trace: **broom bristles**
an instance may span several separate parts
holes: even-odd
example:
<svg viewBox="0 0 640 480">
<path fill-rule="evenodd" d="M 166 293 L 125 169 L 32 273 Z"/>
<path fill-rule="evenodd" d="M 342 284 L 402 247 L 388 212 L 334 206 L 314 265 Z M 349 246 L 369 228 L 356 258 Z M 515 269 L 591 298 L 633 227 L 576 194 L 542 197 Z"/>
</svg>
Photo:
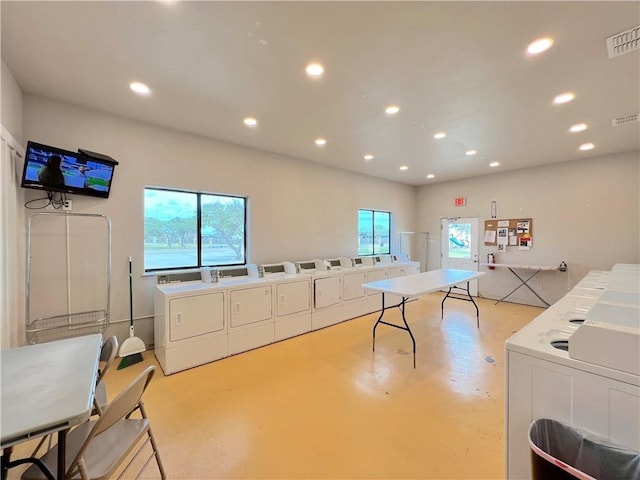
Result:
<svg viewBox="0 0 640 480">
<path fill-rule="evenodd" d="M 119 370 L 135 364 L 139 363 L 143 361 L 143 357 L 141 353 L 137 353 L 135 354 L 129 355 L 122 358 L 117 368 Z"/>
</svg>

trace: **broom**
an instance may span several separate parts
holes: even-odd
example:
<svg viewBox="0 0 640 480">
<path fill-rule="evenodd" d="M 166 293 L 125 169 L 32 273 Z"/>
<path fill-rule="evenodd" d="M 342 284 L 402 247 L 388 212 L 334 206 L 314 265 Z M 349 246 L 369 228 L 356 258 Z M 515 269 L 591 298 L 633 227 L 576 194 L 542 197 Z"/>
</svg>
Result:
<svg viewBox="0 0 640 480">
<path fill-rule="evenodd" d="M 122 344 L 119 350 L 119 357 L 121 357 L 121 361 L 117 369 L 122 369 L 134 364 L 142 362 L 143 360 L 142 354 L 146 349 L 144 342 L 134 334 L 133 313 L 133 297 L 132 274 L 132 257 L 129 255 L 129 283 L 130 305 L 130 317 L 129 336 Z"/>
</svg>

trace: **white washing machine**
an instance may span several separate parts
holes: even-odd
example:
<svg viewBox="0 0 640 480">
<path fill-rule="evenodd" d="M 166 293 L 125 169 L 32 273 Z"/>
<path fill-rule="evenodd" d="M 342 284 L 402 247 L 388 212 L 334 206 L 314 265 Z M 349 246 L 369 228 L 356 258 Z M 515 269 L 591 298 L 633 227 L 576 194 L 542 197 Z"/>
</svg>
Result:
<svg viewBox="0 0 640 480">
<path fill-rule="evenodd" d="M 199 282 L 185 282 L 187 283 L 157 285 L 154 295 L 154 306 L 155 310 L 154 329 L 155 343 L 154 352 L 163 371 L 167 375 L 216 360 L 227 356 L 227 291 L 218 285 Z"/>
<path fill-rule="evenodd" d="M 372 257 L 355 257 L 351 259 L 345 259 L 344 262 L 347 266 L 343 268 L 343 314 L 345 319 L 350 319 L 371 313 L 381 309 L 381 293 L 366 290 L 362 288 L 362 284 L 387 278 L 387 265 L 379 264 L 374 265 Z"/>
<path fill-rule="evenodd" d="M 407 255 L 390 255 L 381 257 L 380 265 L 386 265 L 387 278 L 395 278 L 413 274 L 420 273 L 420 266 L 419 262 L 413 262 L 409 260 Z M 396 305 L 402 303 L 402 297 L 397 295 L 387 294 L 385 297 L 385 301 L 387 305 Z M 411 301 L 418 299 L 415 297 L 408 300 Z"/>
<path fill-rule="evenodd" d="M 275 339 L 275 330 L 273 300 L 273 286 L 269 281 L 259 277 L 255 266 L 250 266 L 245 268 L 221 269 L 219 284 L 228 289 L 228 301 L 229 305 L 228 316 L 228 354 L 232 355 L 273 343 Z"/>
<path fill-rule="evenodd" d="M 400 269 L 398 276 L 415 274 L 420 273 L 420 262 L 410 260 L 407 254 L 397 254 L 395 255 L 391 255 L 391 266 L 387 269 Z"/>
<path fill-rule="evenodd" d="M 383 265 L 366 265 L 365 261 L 366 275 L 366 283 L 382 280 L 387 278 L 387 268 Z M 367 290 L 367 308 L 372 312 L 380 311 L 382 308 L 382 293 L 369 290 Z M 370 266 L 374 267 L 371 269 L 366 267 Z"/>
<path fill-rule="evenodd" d="M 367 302 L 367 294 L 366 290 L 362 288 L 362 284 L 366 283 L 367 271 L 366 267 L 358 266 L 360 267 L 346 267 L 343 271 L 342 295 L 343 299 L 343 316 L 345 320 L 355 318 L 370 313 Z"/>
<path fill-rule="evenodd" d="M 274 292 L 275 323 L 274 327 L 275 342 L 311 331 L 311 310 L 312 306 L 311 295 L 311 276 L 296 273 L 294 264 L 290 262 L 285 262 L 280 264 L 263 265 L 259 268 L 266 280 L 273 284 Z"/>
<path fill-rule="evenodd" d="M 299 273 L 307 275 L 311 277 L 312 299 L 311 326 L 313 330 L 326 327 L 340 322 L 344 320 L 343 314 L 342 295 L 342 273 L 340 269 L 340 260 L 334 261 L 333 267 L 329 261 L 319 260 L 310 260 L 308 261 L 296 262 L 296 269 Z"/>
<path fill-rule="evenodd" d="M 539 418 L 552 418 L 590 431 L 636 451 L 640 451 L 640 325 L 640 281 L 632 266 L 617 266 L 610 272 L 592 271 L 565 296 L 510 338 L 506 343 L 506 477 L 513 479 L 530 479 L 530 450 L 527 434 L 530 423 Z"/>
</svg>

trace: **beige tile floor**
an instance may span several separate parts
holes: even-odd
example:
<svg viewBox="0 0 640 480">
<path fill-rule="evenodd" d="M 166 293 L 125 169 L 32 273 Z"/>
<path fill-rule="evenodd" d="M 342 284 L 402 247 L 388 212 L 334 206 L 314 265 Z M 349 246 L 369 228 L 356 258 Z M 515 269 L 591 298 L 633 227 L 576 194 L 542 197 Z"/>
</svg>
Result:
<svg viewBox="0 0 640 480">
<path fill-rule="evenodd" d="M 381 325 L 378 329 L 375 353 L 371 348 L 371 329 L 378 315 L 372 314 L 292 339 L 166 377 L 159 369 L 144 398 L 169 479 L 493 479 L 504 478 L 504 341 L 539 314 L 542 309 L 480 299 L 480 330 L 476 328 L 474 307 L 467 302 L 447 301 L 444 321 L 439 320 L 441 293 L 434 293 L 407 305 L 407 317 L 417 341 L 417 369 L 412 368 L 411 343 L 406 332 Z M 144 352 L 144 362 L 108 373 L 108 386 L 111 397 L 148 364 L 158 365 L 152 352 Z M 158 478 L 158 471 L 151 463 L 143 477 Z M 9 478 L 18 478 L 20 471 L 12 471 Z M 400 319 L 397 308 L 391 318 Z"/>
</svg>

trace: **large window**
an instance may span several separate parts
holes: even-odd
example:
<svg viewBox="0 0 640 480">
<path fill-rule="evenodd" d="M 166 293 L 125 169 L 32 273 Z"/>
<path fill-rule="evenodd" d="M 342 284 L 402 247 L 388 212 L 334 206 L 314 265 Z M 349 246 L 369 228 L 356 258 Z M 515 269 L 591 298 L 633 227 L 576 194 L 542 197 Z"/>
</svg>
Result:
<svg viewBox="0 0 640 480">
<path fill-rule="evenodd" d="M 239 265 L 245 263 L 246 235 L 246 198 L 239 197 L 153 188 L 145 188 L 144 210 L 145 260 L 145 271 L 193 268 L 208 266 Z"/>
<path fill-rule="evenodd" d="M 390 219 L 391 215 L 389 212 L 369 210 L 358 210 L 358 255 L 371 255 L 386 254 L 390 253 Z"/>
</svg>

